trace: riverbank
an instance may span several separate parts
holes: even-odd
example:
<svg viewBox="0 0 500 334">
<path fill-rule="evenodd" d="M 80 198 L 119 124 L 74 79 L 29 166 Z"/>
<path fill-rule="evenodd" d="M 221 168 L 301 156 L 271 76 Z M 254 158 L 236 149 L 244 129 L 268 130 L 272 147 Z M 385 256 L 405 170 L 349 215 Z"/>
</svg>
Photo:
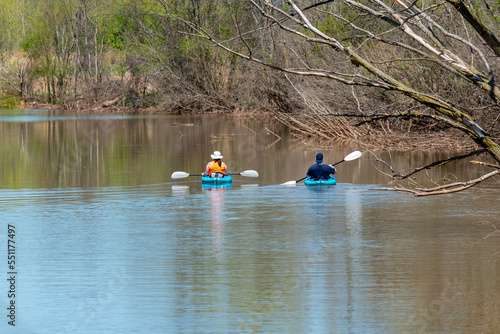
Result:
<svg viewBox="0 0 500 334">
<path fill-rule="evenodd" d="M 273 118 L 278 122 L 285 124 L 296 137 L 313 138 L 317 140 L 318 145 L 328 147 L 334 142 L 343 141 L 358 145 L 370 150 L 433 150 L 440 149 L 458 152 L 475 150 L 480 147 L 460 131 L 454 128 L 434 126 L 427 127 L 409 122 L 405 124 L 406 128 L 388 121 L 373 123 L 356 124 L 348 122 L 345 117 L 339 116 L 318 117 L 314 120 L 314 115 L 299 113 L 284 114 L 265 107 L 228 109 L 199 104 L 196 108 L 192 103 L 186 106 L 178 105 L 142 107 L 136 107 L 120 104 L 120 98 L 106 101 L 94 103 L 84 103 L 80 100 L 59 105 L 33 101 L 25 103 L 23 107 L 29 109 L 62 110 L 66 112 L 104 114 L 194 114 L 210 117 L 223 115 L 228 117 L 266 119 Z"/>
<path fill-rule="evenodd" d="M 184 105 L 177 103 L 168 105 L 164 104 L 144 107 L 144 106 L 137 107 L 126 104 L 122 98 L 116 98 L 115 99 L 90 103 L 85 102 L 81 99 L 72 101 L 68 101 L 60 104 L 50 104 L 36 101 L 32 101 L 24 103 L 23 107 L 27 109 L 36 109 L 59 110 L 70 112 L 96 113 L 101 114 L 111 113 L 156 114 L 160 113 L 171 114 L 227 115 L 238 117 L 261 117 L 265 118 L 274 117 L 275 113 L 269 108 L 263 107 L 246 108 L 242 107 L 233 108 L 229 108 L 217 105 L 209 105 L 202 103 L 192 103 Z"/>
</svg>

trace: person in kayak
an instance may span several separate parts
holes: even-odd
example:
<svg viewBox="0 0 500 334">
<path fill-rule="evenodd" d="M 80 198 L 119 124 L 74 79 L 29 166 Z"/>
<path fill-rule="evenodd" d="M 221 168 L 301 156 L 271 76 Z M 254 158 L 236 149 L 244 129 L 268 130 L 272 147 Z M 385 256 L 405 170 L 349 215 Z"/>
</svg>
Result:
<svg viewBox="0 0 500 334">
<path fill-rule="evenodd" d="M 335 174 L 336 170 L 333 166 L 329 165 L 324 165 L 323 162 L 323 154 L 319 152 L 316 156 L 316 164 L 315 164 L 311 166 L 310 167 L 307 172 L 307 176 L 311 178 L 313 180 L 324 179 L 328 179 L 330 178 L 330 174 Z"/>
<path fill-rule="evenodd" d="M 228 175 L 226 163 L 222 162 L 223 157 L 219 151 L 215 151 L 211 156 L 213 160 L 208 163 L 204 174 L 205 176 L 216 177 L 222 177 Z"/>
</svg>

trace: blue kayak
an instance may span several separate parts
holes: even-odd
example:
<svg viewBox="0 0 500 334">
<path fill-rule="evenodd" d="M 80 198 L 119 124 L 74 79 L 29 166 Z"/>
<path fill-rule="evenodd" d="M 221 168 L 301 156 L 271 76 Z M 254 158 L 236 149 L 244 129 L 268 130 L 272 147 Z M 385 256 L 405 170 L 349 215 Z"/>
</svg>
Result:
<svg viewBox="0 0 500 334">
<path fill-rule="evenodd" d="M 232 177 L 231 175 L 227 175 L 222 177 L 218 177 L 202 176 L 201 179 L 202 183 L 205 184 L 212 184 L 214 185 L 231 183 L 232 181 Z"/>
<path fill-rule="evenodd" d="M 304 182 L 305 184 L 310 186 L 321 185 L 335 185 L 337 181 L 336 180 L 333 176 L 329 176 L 331 177 L 328 179 L 321 179 L 313 180 L 309 177 L 306 178 Z"/>
</svg>

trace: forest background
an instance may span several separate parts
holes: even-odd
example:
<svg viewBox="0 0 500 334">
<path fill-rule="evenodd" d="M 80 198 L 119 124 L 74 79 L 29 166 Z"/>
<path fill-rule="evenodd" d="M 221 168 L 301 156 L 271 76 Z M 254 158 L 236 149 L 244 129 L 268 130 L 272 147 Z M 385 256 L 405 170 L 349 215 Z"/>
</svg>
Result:
<svg viewBox="0 0 500 334">
<path fill-rule="evenodd" d="M 66 108 L 90 109 L 108 107 L 115 111 L 121 107 L 138 110 L 152 107 L 181 112 L 231 112 L 269 107 L 274 95 L 285 95 L 287 90 L 281 88 L 283 81 L 271 75 L 251 70 L 252 66 L 234 56 L 205 44 L 184 34 L 187 25 L 168 13 L 162 1 L 151 0 L 143 1 L 132 0 L 104 1 L 70 0 L 41 1 L 25 0 L 0 0 L 0 86 L 3 94 L 4 104 L 8 103 L 7 97 L 17 97 L 23 101 L 51 104 Z M 220 33 L 229 36 L 235 29 L 228 13 L 231 9 L 226 3 L 214 1 L 169 1 L 171 5 L 195 22 L 216 26 Z"/>
</svg>

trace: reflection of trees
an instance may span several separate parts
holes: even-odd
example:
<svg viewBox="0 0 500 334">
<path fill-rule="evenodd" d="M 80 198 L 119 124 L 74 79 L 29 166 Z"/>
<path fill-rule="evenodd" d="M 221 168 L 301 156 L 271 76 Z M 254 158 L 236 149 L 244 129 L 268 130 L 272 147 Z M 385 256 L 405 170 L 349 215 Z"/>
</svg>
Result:
<svg viewBox="0 0 500 334">
<path fill-rule="evenodd" d="M 2 123 L 2 129 L 5 144 L 2 155 L 4 187 L 19 187 L 32 182 L 34 187 L 98 186 L 123 181 L 113 175 L 125 171 L 142 171 L 134 176 L 137 180 L 141 178 L 141 173 L 158 173 L 158 167 L 147 163 L 147 155 L 145 151 L 151 150 L 152 141 L 165 141 L 160 132 L 155 134 L 156 138 L 151 140 L 148 136 L 149 132 L 156 132 L 155 123 L 138 120 L 101 120 L 97 121 L 80 120 L 76 121 L 48 121 L 17 123 Z"/>
<path fill-rule="evenodd" d="M 3 142 L 1 153 L 1 164 L 0 179 L 6 187 L 18 188 L 27 187 L 66 187 L 120 185 L 130 185 L 162 182 L 169 177 L 173 170 L 187 170 L 201 173 L 211 152 L 219 148 L 224 152 L 231 171 L 239 172 L 246 169 L 272 165 L 275 161 L 267 159 L 262 153 L 265 146 L 274 141 L 274 136 L 266 136 L 266 131 L 261 128 L 259 123 L 252 122 L 244 127 L 240 127 L 241 120 L 214 118 L 171 117 L 162 115 L 157 117 L 120 118 L 114 119 L 103 116 L 95 119 L 59 120 L 47 120 L 24 122 L 4 122 L 0 124 L 0 131 Z M 225 135 L 222 139 L 206 140 L 215 135 Z M 195 126 L 178 126 L 184 122 L 195 123 Z M 260 135 L 248 136 L 251 132 L 249 126 Z M 61 116 L 71 117 L 74 115 L 53 114 L 54 117 Z M 267 126 L 280 133 L 275 127 Z"/>
</svg>

